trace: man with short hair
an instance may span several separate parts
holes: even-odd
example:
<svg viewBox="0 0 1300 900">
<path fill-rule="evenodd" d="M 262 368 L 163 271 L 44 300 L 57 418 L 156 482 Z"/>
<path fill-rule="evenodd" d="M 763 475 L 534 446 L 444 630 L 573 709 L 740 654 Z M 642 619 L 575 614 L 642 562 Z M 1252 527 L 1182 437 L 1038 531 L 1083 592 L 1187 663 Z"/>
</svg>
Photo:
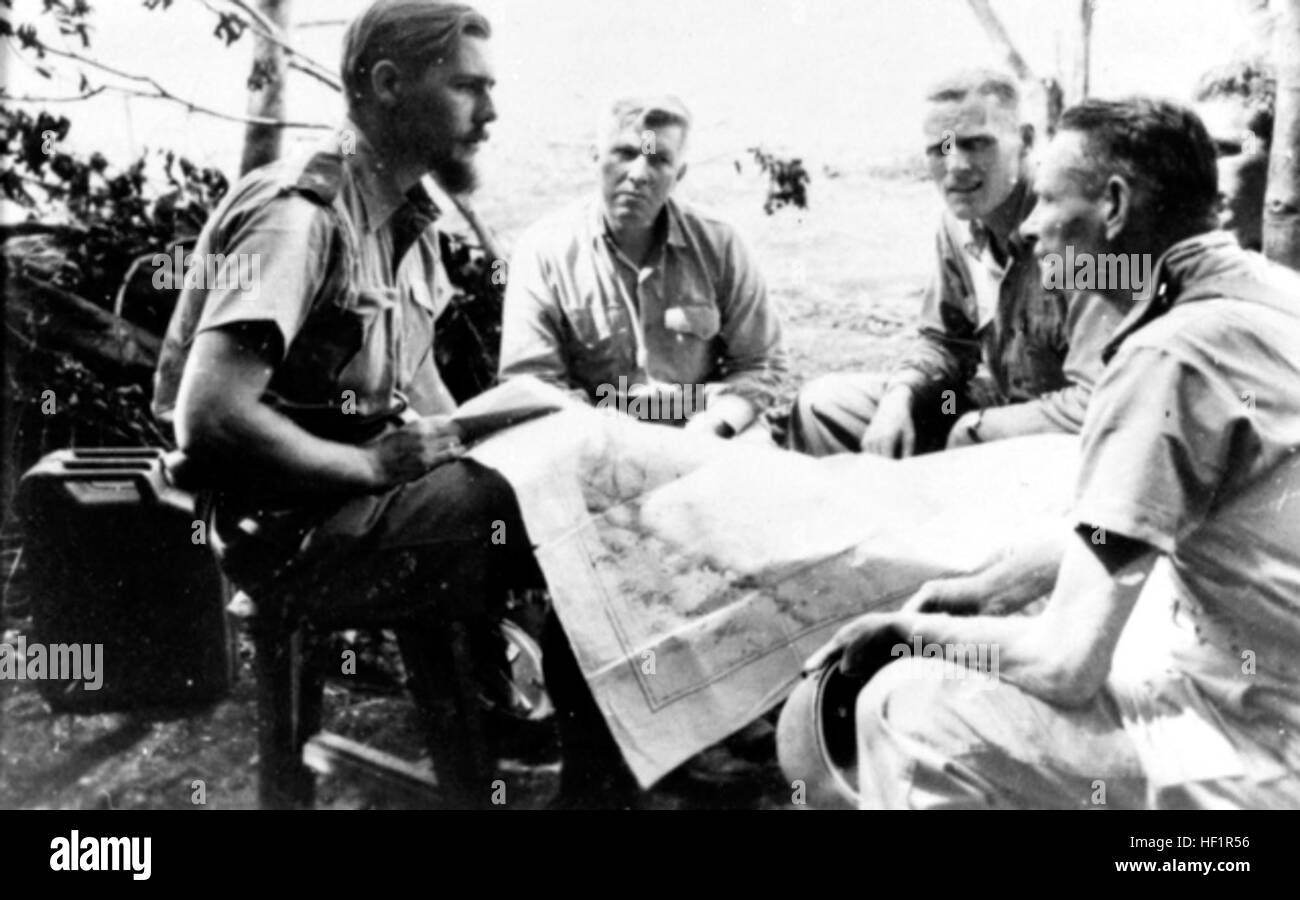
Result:
<svg viewBox="0 0 1300 900">
<path fill-rule="evenodd" d="M 1131 310 L 1106 350 L 1109 362 L 1094 393 L 1084 429 L 1076 503 L 1050 601 L 1038 616 L 952 615 L 914 610 L 867 615 L 851 623 L 808 662 L 813 669 L 840 656 L 844 669 L 863 671 L 893 643 L 928 642 L 943 648 L 946 659 L 918 659 L 885 665 L 863 688 L 856 707 L 863 807 L 1300 807 L 1300 378 L 1300 275 L 1243 249 L 1216 226 L 1216 148 L 1196 115 L 1170 102 L 1138 98 L 1122 102 L 1089 100 L 1065 112 L 1037 175 L 1038 205 L 1024 228 L 1041 253 L 1139 253 L 1158 259 L 1153 280 L 1139 292 L 1113 292 Z M 1000 665 L 993 679 L 959 677 L 951 650 L 972 645 L 998 648 Z M 1140 593 L 1152 623 L 1115 654 Z"/>
<path fill-rule="evenodd" d="M 582 393 L 589 401 L 617 407 L 640 418 L 685 423 L 686 429 L 729 437 L 746 429 L 773 401 L 787 368 L 779 320 L 769 301 L 762 276 L 741 239 L 727 223 L 672 196 L 687 169 L 686 152 L 692 117 L 674 96 L 624 99 L 614 105 L 596 153 L 600 181 L 599 196 L 573 205 L 529 228 L 513 254 L 505 302 L 500 370 L 503 380 L 525 373 Z"/>
<path fill-rule="evenodd" d="M 1196 112 L 1205 123 L 1218 151 L 1218 174 L 1221 203 L 1220 226 L 1236 234 L 1242 247 L 1257 251 L 1262 249 L 1263 215 L 1270 147 L 1273 130 L 1276 79 L 1267 63 L 1241 62 L 1207 71 L 1202 77 L 1195 92 Z"/>
<path fill-rule="evenodd" d="M 936 239 L 936 272 L 924 296 L 919 337 L 914 347 L 889 376 L 871 373 L 826 375 L 801 388 L 791 413 L 787 443 L 794 449 L 817 456 L 862 451 L 893 457 L 1027 434 L 1078 431 L 1100 364 L 1100 347 L 1118 319 L 1118 314 L 1092 293 L 1073 296 L 1047 288 L 1020 226 L 1035 204 L 1028 163 L 1034 128 L 1021 119 L 1019 87 L 1009 75 L 977 68 L 947 78 L 930 88 L 923 131 L 930 174 L 946 205 Z"/>
<path fill-rule="evenodd" d="M 616 101 L 599 136 L 595 154 L 599 175 L 598 193 L 537 222 L 521 238 L 511 260 L 504 310 L 500 372 L 503 380 L 528 374 L 640 419 L 682 425 L 687 431 L 730 437 L 748 429 L 773 401 L 788 368 L 779 319 L 769 300 L 762 275 L 737 233 L 724 221 L 672 195 L 686 172 L 691 116 L 679 99 L 666 95 Z M 601 806 L 631 803 L 638 789 L 591 693 L 556 616 L 549 616 L 544 642 L 546 681 L 556 703 L 565 761 L 557 806 Z M 745 767 L 719 750 L 707 758 L 711 777 Z"/>
<path fill-rule="evenodd" d="M 495 630 L 508 586 L 539 579 L 512 491 L 500 475 L 464 459 L 451 400 L 433 357 L 438 211 L 420 181 L 429 174 L 454 193 L 474 187 L 474 156 L 495 117 L 488 21 L 470 7 L 433 0 L 376 0 L 352 23 L 345 36 L 342 69 L 349 117 L 343 128 L 304 159 L 284 159 L 250 172 L 236 184 L 206 224 L 194 252 L 260 260 L 260 278 L 250 289 L 186 286 L 169 326 L 156 375 L 155 413 L 175 425 L 178 442 L 210 491 L 209 533 L 228 575 L 262 604 L 289 595 L 299 604 L 289 615 L 308 614 L 316 624 L 396 628 L 415 697 L 429 717 L 430 749 L 440 781 L 453 805 L 487 805 L 495 767 L 484 743 L 479 695 L 499 670 L 503 648 Z"/>
</svg>

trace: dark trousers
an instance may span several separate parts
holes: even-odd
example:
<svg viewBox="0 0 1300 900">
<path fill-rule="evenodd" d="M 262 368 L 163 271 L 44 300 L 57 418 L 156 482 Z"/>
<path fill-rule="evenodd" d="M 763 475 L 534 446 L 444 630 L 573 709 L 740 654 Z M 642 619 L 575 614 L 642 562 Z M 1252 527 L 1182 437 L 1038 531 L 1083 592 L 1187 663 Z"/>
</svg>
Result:
<svg viewBox="0 0 1300 900">
<path fill-rule="evenodd" d="M 638 786 L 619 749 L 592 694 L 559 619 L 552 609 L 548 614 L 543 636 L 543 668 L 548 692 L 555 706 L 563 758 L 560 793 L 562 802 L 603 807 L 622 805 L 636 795 Z"/>
<path fill-rule="evenodd" d="M 512 488 L 498 473 L 469 460 L 442 465 L 420 478 L 384 492 L 352 498 L 322 514 L 321 510 L 252 511 L 218 501 L 216 531 L 227 544 L 228 570 L 237 584 L 253 582 L 253 597 L 272 595 L 291 599 L 295 609 L 320 628 L 391 627 L 397 633 L 412 692 L 425 718 L 436 773 L 454 806 L 485 806 L 491 797 L 496 763 L 485 740 L 481 697 L 504 664 L 504 647 L 497 630 L 510 588 L 543 586 Z"/>
<path fill-rule="evenodd" d="M 816 456 L 859 451 L 862 438 L 871 423 L 887 385 L 887 375 L 872 373 L 837 373 L 819 377 L 801 388 L 792 407 L 788 436 L 789 449 Z M 932 403 L 920 405 L 913 410 L 917 454 L 944 449 L 951 428 L 959 417 L 970 410 L 1002 404 L 991 381 L 978 376 L 958 390 L 954 388 L 951 403 L 939 399 Z"/>
</svg>

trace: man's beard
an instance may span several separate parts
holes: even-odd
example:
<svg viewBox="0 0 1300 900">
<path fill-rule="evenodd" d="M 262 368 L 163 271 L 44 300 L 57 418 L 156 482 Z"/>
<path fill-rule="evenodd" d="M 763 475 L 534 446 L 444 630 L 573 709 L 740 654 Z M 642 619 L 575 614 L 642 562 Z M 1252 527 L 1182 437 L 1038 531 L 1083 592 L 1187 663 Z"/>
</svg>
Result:
<svg viewBox="0 0 1300 900">
<path fill-rule="evenodd" d="M 440 154 L 431 161 L 431 173 L 442 189 L 451 194 L 470 194 L 478 187 L 478 173 L 473 162 L 458 159 L 448 154 Z"/>
</svg>

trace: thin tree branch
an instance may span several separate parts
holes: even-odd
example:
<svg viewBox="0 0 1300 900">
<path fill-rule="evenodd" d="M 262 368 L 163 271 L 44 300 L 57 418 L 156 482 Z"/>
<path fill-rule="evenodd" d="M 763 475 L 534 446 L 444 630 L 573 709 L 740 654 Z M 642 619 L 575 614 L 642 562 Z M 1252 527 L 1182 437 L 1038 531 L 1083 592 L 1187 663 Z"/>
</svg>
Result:
<svg viewBox="0 0 1300 900">
<path fill-rule="evenodd" d="M 291 59 L 287 64 L 289 68 L 300 72 L 316 80 L 337 91 L 341 92 L 341 88 L 337 81 L 331 77 L 327 77 L 314 69 L 303 65 Z"/>
<path fill-rule="evenodd" d="M 153 88 L 153 92 L 117 85 L 104 85 L 98 90 L 107 90 L 138 97 L 167 100 L 181 105 L 192 111 L 228 121 L 249 124 L 257 124 L 288 128 L 327 130 L 332 126 L 319 123 L 281 120 L 226 113 L 177 95 L 164 87 L 152 77 L 124 71 L 74 51 L 63 50 L 42 44 L 43 51 L 77 61 L 125 79 L 145 84 Z M 83 92 L 84 97 L 92 96 L 90 92 Z"/>
<path fill-rule="evenodd" d="M 252 21 L 238 20 L 259 36 L 284 50 L 290 58 L 302 61 L 301 66 L 292 66 L 339 91 L 343 90 L 341 84 L 327 67 L 293 47 L 280 30 L 270 20 L 241 0 L 226 0 L 226 2 L 248 15 Z M 219 16 L 224 14 L 208 0 L 198 0 L 202 5 L 210 11 Z"/>
<path fill-rule="evenodd" d="M 280 120 L 261 117 L 227 113 L 207 107 L 163 90 L 158 94 L 126 87 L 108 85 L 106 89 L 128 95 L 151 99 L 165 100 L 179 104 L 191 111 L 207 115 L 216 118 L 236 123 L 265 125 L 283 128 L 292 128 L 314 130 L 330 130 L 333 126 L 321 123 L 290 120 Z"/>
<path fill-rule="evenodd" d="M 151 77 L 139 74 L 126 72 L 75 51 L 66 50 L 54 47 L 48 44 L 42 43 L 38 52 L 48 53 L 78 61 L 122 78 L 148 84 L 159 91 L 166 91 Z M 10 44 L 14 43 L 11 37 Z"/>
<path fill-rule="evenodd" d="M 61 97 L 43 96 L 16 96 L 8 94 L 4 89 L 0 89 L 0 99 L 11 102 L 55 103 L 80 101 L 100 93 L 107 89 L 107 86 L 102 85 L 78 95 Z"/>
<path fill-rule="evenodd" d="M 276 127 L 315 130 L 329 130 L 332 126 L 323 123 L 286 120 L 278 120 L 241 115 L 230 114 L 209 108 L 169 93 L 154 93 L 117 85 L 102 85 L 81 95 L 68 97 L 50 98 L 4 95 L 0 95 L 0 99 L 15 103 L 38 102 L 72 102 L 86 99 L 104 91 L 109 91 L 147 99 L 164 100 L 176 103 L 194 112 L 237 123 L 266 125 Z"/>
<path fill-rule="evenodd" d="M 319 20 L 312 20 L 296 23 L 293 26 L 295 30 L 325 27 L 343 26 L 349 24 L 348 19 L 321 19 Z"/>
</svg>

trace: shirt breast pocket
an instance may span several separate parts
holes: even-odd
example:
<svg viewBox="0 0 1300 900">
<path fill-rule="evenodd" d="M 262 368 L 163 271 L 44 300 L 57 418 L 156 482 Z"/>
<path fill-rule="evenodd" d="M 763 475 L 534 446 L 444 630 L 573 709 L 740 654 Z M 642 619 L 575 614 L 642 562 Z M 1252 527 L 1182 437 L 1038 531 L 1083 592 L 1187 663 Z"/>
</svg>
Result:
<svg viewBox="0 0 1300 900">
<path fill-rule="evenodd" d="M 676 334 L 680 339 L 692 337 L 702 341 L 710 341 L 719 334 L 721 327 L 720 311 L 713 305 L 705 303 L 689 303 L 666 308 L 664 315 L 663 325 L 668 332 Z"/>
</svg>

